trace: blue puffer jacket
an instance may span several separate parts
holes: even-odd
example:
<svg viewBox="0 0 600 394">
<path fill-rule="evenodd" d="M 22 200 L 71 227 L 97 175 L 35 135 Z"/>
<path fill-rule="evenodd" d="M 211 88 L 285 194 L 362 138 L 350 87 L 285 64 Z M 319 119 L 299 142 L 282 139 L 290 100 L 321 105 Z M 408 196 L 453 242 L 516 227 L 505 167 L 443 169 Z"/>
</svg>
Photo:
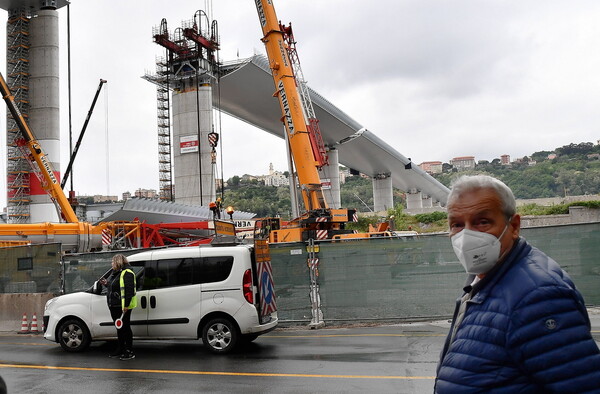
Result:
<svg viewBox="0 0 600 394">
<path fill-rule="evenodd" d="M 600 393 L 600 351 L 590 332 L 590 321 L 581 296 L 566 273 L 553 260 L 521 238 L 517 242 L 503 263 L 476 284 L 462 321 L 453 341 L 449 343 L 452 327 L 442 352 L 436 380 L 435 393 Z"/>
</svg>

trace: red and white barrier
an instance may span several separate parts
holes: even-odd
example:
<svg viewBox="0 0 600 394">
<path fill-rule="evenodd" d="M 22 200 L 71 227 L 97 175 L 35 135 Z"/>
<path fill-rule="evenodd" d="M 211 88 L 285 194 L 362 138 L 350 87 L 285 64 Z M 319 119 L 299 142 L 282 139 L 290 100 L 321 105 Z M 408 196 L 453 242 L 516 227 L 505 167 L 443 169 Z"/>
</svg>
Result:
<svg viewBox="0 0 600 394">
<path fill-rule="evenodd" d="M 27 320 L 27 316 L 24 312 L 22 319 L 21 329 L 19 332 L 19 334 L 28 334 L 29 332 L 29 325 Z"/>
<path fill-rule="evenodd" d="M 31 325 L 30 332 L 34 334 L 39 334 L 38 324 L 37 319 L 36 313 L 33 313 Z"/>
</svg>

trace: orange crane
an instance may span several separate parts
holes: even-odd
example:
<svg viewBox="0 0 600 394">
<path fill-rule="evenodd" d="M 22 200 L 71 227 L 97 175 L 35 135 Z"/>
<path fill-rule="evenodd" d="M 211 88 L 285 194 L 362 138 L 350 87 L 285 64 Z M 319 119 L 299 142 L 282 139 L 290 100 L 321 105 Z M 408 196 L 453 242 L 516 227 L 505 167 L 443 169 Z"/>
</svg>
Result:
<svg viewBox="0 0 600 394">
<path fill-rule="evenodd" d="M 20 129 L 22 136 L 16 143 L 30 163 L 34 174 L 39 178 L 42 186 L 57 208 L 59 215 L 66 223 L 1 224 L 0 225 L 0 241 L 3 245 L 32 243 L 55 242 L 61 242 L 65 250 L 87 251 L 101 248 L 102 231 L 107 228 L 107 224 L 94 226 L 89 223 L 79 221 L 68 200 L 62 190 L 60 183 L 52 166 L 15 103 L 14 98 L 2 74 L 0 72 L 0 91 L 12 116 Z"/>
<path fill-rule="evenodd" d="M 277 218 L 270 218 L 258 222 L 257 227 L 268 228 L 270 242 L 296 242 L 311 239 L 322 239 L 331 238 L 337 234 L 346 234 L 352 231 L 344 230 L 345 223 L 355 220 L 355 209 L 333 209 L 329 208 L 323 193 L 319 171 L 322 166 L 327 165 L 327 156 L 307 89 L 304 83 L 298 58 L 291 26 L 284 26 L 278 21 L 272 0 L 255 0 L 267 55 L 276 90 L 274 94 L 279 100 L 282 112 L 282 118 L 287 134 L 290 152 L 294 162 L 306 212 L 284 226 Z"/>
<path fill-rule="evenodd" d="M 58 242 L 62 244 L 63 251 L 80 252 L 87 252 L 101 249 L 103 245 L 103 238 L 122 248 L 146 248 L 156 246 L 193 245 L 210 242 L 210 237 L 196 235 L 194 231 L 208 228 L 208 222 L 148 224 L 140 221 L 124 222 L 106 222 L 95 225 L 85 222 L 79 221 L 63 190 L 51 164 L 18 108 L 2 74 L 0 72 L 0 92 L 23 137 L 16 142 L 31 165 L 33 171 L 54 203 L 64 223 L 0 224 L 0 247 L 39 243 Z M 105 81 L 101 80 L 94 101 L 96 99 L 102 85 Z"/>
</svg>

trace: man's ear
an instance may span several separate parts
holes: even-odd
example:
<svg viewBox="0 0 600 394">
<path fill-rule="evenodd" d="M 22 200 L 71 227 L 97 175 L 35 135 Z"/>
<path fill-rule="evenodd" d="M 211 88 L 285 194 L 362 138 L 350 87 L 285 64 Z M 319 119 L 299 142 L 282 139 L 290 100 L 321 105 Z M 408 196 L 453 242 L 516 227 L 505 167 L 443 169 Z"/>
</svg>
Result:
<svg viewBox="0 0 600 394">
<path fill-rule="evenodd" d="M 520 230 L 520 226 L 521 220 L 520 215 L 516 214 L 514 214 L 511 219 L 509 223 L 509 229 L 511 233 L 513 241 L 519 238 Z"/>
</svg>

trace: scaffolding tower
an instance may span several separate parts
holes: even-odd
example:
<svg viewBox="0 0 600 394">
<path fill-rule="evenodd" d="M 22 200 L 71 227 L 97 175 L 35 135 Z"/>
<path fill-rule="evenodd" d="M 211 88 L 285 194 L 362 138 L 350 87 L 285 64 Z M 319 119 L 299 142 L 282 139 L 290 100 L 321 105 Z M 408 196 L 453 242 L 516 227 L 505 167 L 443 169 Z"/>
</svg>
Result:
<svg viewBox="0 0 600 394">
<path fill-rule="evenodd" d="M 164 82 L 157 85 L 157 120 L 158 132 L 159 176 L 160 200 L 173 201 L 174 195 L 172 173 L 171 138 L 170 107 L 170 97 L 168 83 L 168 79 L 169 75 L 167 62 L 165 57 L 157 58 L 156 65 L 156 70 L 157 76 Z"/>
<path fill-rule="evenodd" d="M 14 96 L 16 105 L 24 118 L 28 119 L 29 109 L 29 49 L 30 45 L 29 38 L 29 16 L 24 8 L 9 10 L 9 16 L 7 26 L 7 83 Z M 8 110 L 7 112 L 7 213 L 9 223 L 26 223 L 30 215 L 30 164 L 16 142 L 23 138 L 16 122 Z"/>
</svg>

